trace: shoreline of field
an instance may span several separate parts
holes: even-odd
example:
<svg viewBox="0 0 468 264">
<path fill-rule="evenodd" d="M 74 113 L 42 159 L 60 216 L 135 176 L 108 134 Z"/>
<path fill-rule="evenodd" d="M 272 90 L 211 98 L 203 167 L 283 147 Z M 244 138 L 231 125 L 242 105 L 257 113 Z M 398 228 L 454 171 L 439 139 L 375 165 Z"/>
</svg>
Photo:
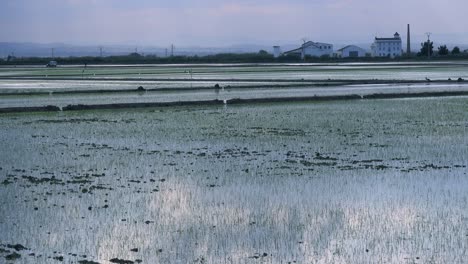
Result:
<svg viewBox="0 0 468 264">
<path fill-rule="evenodd" d="M 147 108 L 168 107 L 183 106 L 232 105 L 248 104 L 267 103 L 309 102 L 339 101 L 342 100 L 362 100 L 385 99 L 423 98 L 432 97 L 443 97 L 468 96 L 468 91 L 442 91 L 438 92 L 423 92 L 401 93 L 375 93 L 363 95 L 352 94 L 348 95 L 334 95 L 294 97 L 278 97 L 256 98 L 235 98 L 224 100 L 217 99 L 213 100 L 176 101 L 172 102 L 151 102 L 129 103 L 101 104 L 72 104 L 61 108 L 53 105 L 28 107 L 10 107 L 0 108 L 0 114 L 5 113 L 38 112 L 50 112 L 71 111 L 94 110 L 128 109 L 137 108 Z"/>
<path fill-rule="evenodd" d="M 202 67 L 263 67 L 300 66 L 334 66 L 338 65 L 357 66 L 364 66 L 368 65 L 377 66 L 419 66 L 423 65 L 446 66 L 459 65 L 464 66 L 468 66 L 468 59 L 464 58 L 458 59 L 425 60 L 380 60 L 372 61 L 358 60 L 354 61 L 350 60 L 320 61 L 310 62 L 299 61 L 295 62 L 184 62 L 162 63 L 125 63 L 121 62 L 107 63 L 63 63 L 54 68 L 99 68 L 103 67 L 114 68 L 129 68 L 162 67 L 164 68 L 171 67 L 175 68 L 180 67 L 191 67 L 195 68 Z M 0 68 L 47 68 L 45 63 L 5 63 L 0 64 Z"/>
<path fill-rule="evenodd" d="M 154 79 L 150 80 L 143 80 L 146 82 L 152 81 L 183 82 L 189 83 L 206 82 L 212 82 L 216 84 L 211 86 L 179 87 L 144 88 L 141 84 L 132 89 L 90 89 L 68 90 L 59 90 L 55 91 L 46 88 L 42 89 L 33 89 L 37 91 L 27 90 L 23 92 L 15 91 L 11 92 L 7 91 L 0 91 L 0 96 L 17 96 L 40 95 L 47 95 L 88 94 L 108 94 L 121 93 L 144 92 L 166 92 L 189 91 L 217 90 L 230 89 L 251 89 L 274 88 L 286 88 L 321 87 L 357 85 L 401 85 L 424 84 L 446 84 L 450 85 L 457 84 L 463 84 L 467 83 L 464 79 L 458 80 L 380 80 L 376 79 L 356 80 L 341 80 L 337 79 L 331 80 L 286 80 L 282 79 L 276 80 L 262 80 L 240 79 L 199 79 L 195 80 L 179 79 Z M 48 80 L 57 81 L 61 80 L 72 81 L 90 81 L 95 82 L 95 79 L 77 79 L 73 78 L 61 79 L 49 79 L 45 78 L 31 79 L 26 80 Z M 220 86 L 217 82 L 221 83 L 226 82 L 247 82 L 264 83 L 266 84 L 244 85 L 228 85 Z M 143 81 L 140 79 L 107 79 L 104 81 Z M 270 84 L 273 83 L 285 83 L 283 84 Z"/>
</svg>

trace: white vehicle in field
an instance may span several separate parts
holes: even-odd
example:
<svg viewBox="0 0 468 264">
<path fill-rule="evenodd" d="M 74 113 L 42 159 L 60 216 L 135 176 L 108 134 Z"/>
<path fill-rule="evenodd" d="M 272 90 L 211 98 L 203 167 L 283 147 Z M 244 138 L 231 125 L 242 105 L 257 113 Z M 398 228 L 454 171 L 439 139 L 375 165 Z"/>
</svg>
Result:
<svg viewBox="0 0 468 264">
<path fill-rule="evenodd" d="M 50 62 L 46 64 L 46 67 L 57 67 L 57 61 L 48 61 Z"/>
</svg>

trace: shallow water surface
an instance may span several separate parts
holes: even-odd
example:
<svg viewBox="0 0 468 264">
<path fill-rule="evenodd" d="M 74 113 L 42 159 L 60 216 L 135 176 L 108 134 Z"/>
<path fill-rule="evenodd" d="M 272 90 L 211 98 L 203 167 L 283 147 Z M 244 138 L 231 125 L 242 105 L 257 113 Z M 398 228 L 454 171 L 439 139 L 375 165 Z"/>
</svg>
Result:
<svg viewBox="0 0 468 264">
<path fill-rule="evenodd" d="M 84 260 L 106 263 L 113 259 L 147 263 L 376 263 L 462 263 L 467 259 L 468 239 L 467 177 L 468 169 L 468 101 L 466 97 L 446 98 L 405 99 L 223 106 L 159 108 L 128 110 L 11 114 L 0 114 L 0 263 L 61 263 L 77 263 Z M 16 260 L 9 260 L 13 253 L 20 255 Z"/>
</svg>

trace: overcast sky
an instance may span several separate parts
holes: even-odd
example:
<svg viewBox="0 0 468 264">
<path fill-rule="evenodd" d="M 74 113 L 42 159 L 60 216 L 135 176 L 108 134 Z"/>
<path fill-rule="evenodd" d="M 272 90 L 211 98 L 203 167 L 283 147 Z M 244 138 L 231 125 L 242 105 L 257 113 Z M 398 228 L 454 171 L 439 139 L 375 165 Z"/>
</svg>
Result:
<svg viewBox="0 0 468 264">
<path fill-rule="evenodd" d="M 165 46 L 171 43 L 181 46 L 225 46 L 237 44 L 257 44 L 266 45 L 298 43 L 304 36 L 310 40 L 335 43 L 370 43 L 375 35 L 382 37 L 391 36 L 396 30 L 405 36 L 406 24 L 411 23 L 414 42 L 421 42 L 425 32 L 432 32 L 434 40 L 441 42 L 468 44 L 468 20 L 467 16 L 468 0 L 330 0 L 239 0 L 235 1 L 221 0 L 0 0 L 0 42 L 36 42 L 45 43 L 58 42 L 72 44 L 127 44 Z"/>
</svg>

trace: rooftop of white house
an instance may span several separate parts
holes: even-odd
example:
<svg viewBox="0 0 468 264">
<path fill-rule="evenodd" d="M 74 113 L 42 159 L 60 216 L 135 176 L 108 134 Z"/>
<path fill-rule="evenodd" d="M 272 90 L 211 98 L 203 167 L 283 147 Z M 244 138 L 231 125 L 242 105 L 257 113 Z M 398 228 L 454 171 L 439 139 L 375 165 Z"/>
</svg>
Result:
<svg viewBox="0 0 468 264">
<path fill-rule="evenodd" d="M 397 40 L 401 40 L 400 36 L 398 32 L 395 33 L 393 38 L 381 38 L 375 37 L 375 40 L 378 41 L 388 41 Z"/>
</svg>

